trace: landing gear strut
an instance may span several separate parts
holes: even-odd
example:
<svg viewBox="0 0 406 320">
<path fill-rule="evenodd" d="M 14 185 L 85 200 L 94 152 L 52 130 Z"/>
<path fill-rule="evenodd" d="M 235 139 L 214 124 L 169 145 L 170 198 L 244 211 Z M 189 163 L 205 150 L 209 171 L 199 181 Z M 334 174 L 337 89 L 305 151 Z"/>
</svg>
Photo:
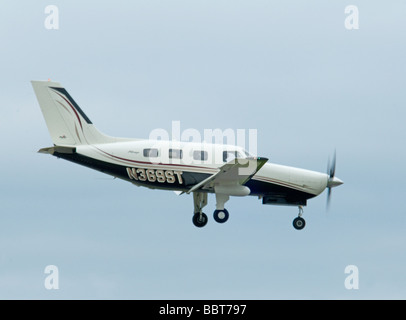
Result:
<svg viewBox="0 0 406 320">
<path fill-rule="evenodd" d="M 303 213 L 303 207 L 301 206 L 299 206 L 299 212 L 298 217 L 293 220 L 293 226 L 296 230 L 300 230 L 304 228 L 305 226 L 305 220 L 301 217 Z"/>
<path fill-rule="evenodd" d="M 208 199 L 207 193 L 197 192 L 193 192 L 194 209 L 194 213 L 192 221 L 195 226 L 200 228 L 205 226 L 208 222 L 208 218 L 206 214 L 202 212 L 203 206 L 204 208 L 207 204 L 207 197 Z"/>
<path fill-rule="evenodd" d="M 219 223 L 223 223 L 227 221 L 229 217 L 229 213 L 228 212 L 224 207 L 225 203 L 229 200 L 229 195 L 222 194 L 218 193 L 216 193 L 216 209 L 213 214 L 213 217 L 215 221 Z"/>
</svg>

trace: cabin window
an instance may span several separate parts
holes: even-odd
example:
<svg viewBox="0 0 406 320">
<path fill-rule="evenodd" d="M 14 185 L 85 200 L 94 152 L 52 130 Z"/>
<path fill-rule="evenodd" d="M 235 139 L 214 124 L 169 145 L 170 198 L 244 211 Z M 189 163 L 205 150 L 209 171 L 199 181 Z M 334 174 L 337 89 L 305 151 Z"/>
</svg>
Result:
<svg viewBox="0 0 406 320">
<path fill-rule="evenodd" d="M 199 151 L 195 150 L 194 152 L 193 150 L 193 159 L 195 160 L 199 160 L 206 161 L 208 158 L 208 152 L 206 151 Z"/>
<path fill-rule="evenodd" d="M 157 157 L 158 157 L 158 149 L 154 149 L 148 148 L 149 149 L 144 149 L 143 152 L 144 157 L 152 158 Z"/>
<path fill-rule="evenodd" d="M 236 151 L 223 151 L 223 162 L 227 162 L 232 160 L 238 157 L 238 152 Z"/>
<path fill-rule="evenodd" d="M 169 149 L 169 158 L 172 159 L 182 159 L 182 150 L 178 149 Z"/>
</svg>

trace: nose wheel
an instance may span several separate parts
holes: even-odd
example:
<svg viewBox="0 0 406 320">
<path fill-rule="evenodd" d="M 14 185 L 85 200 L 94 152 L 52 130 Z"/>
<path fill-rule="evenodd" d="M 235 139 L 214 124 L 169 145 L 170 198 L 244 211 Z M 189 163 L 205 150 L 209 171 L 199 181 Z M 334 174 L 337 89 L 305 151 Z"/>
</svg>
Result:
<svg viewBox="0 0 406 320">
<path fill-rule="evenodd" d="M 303 213 L 303 207 L 301 206 L 299 206 L 299 212 L 298 217 L 293 220 L 293 227 L 297 230 L 302 230 L 305 226 L 305 220 L 301 217 Z"/>
</svg>

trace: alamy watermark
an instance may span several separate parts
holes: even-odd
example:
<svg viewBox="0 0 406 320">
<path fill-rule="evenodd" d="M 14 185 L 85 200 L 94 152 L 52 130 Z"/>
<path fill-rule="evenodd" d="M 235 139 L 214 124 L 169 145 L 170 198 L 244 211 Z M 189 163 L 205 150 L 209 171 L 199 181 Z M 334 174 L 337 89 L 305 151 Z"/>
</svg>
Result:
<svg viewBox="0 0 406 320">
<path fill-rule="evenodd" d="M 53 265 L 47 265 L 44 270 L 44 273 L 47 274 L 44 281 L 44 287 L 48 290 L 55 290 L 59 289 L 59 271 L 57 266 Z"/>
<path fill-rule="evenodd" d="M 347 276 L 346 277 L 344 283 L 345 288 L 348 290 L 358 290 L 359 288 L 359 271 L 357 266 L 355 265 L 347 265 L 345 268 L 344 273 L 349 275 Z"/>
<path fill-rule="evenodd" d="M 349 5 L 345 7 L 344 12 L 347 15 L 344 21 L 344 27 L 348 30 L 358 30 L 359 28 L 359 11 L 357 6 L 353 5 Z"/>
<path fill-rule="evenodd" d="M 142 150 L 142 156 L 152 164 L 166 163 L 180 165 L 221 165 L 225 163 L 233 162 L 239 164 L 239 174 L 244 175 L 250 175 L 256 170 L 257 150 L 257 129 L 233 129 L 229 128 L 224 130 L 220 129 L 204 129 L 202 135 L 197 129 L 189 128 L 181 131 L 180 121 L 172 121 L 172 127 L 170 132 L 162 128 L 158 128 L 151 131 L 149 135 L 149 139 L 150 143 Z M 131 150 L 128 152 L 136 154 L 139 151 Z"/>
<path fill-rule="evenodd" d="M 59 28 L 59 10 L 57 6 L 55 5 L 47 5 L 45 8 L 44 13 L 47 15 L 44 21 L 44 25 L 46 29 L 51 30 L 58 30 Z"/>
</svg>

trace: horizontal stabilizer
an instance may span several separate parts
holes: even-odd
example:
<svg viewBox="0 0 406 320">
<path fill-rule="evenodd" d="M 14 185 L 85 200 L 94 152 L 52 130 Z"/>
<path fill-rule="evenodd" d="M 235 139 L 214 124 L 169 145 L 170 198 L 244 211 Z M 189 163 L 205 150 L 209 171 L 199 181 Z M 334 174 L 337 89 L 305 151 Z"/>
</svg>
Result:
<svg viewBox="0 0 406 320">
<path fill-rule="evenodd" d="M 76 153 L 76 148 L 74 147 L 67 147 L 59 146 L 55 146 L 53 147 L 43 148 L 38 151 L 38 153 L 51 154 L 52 156 L 55 152 L 57 153 L 68 154 L 72 154 Z"/>
</svg>

